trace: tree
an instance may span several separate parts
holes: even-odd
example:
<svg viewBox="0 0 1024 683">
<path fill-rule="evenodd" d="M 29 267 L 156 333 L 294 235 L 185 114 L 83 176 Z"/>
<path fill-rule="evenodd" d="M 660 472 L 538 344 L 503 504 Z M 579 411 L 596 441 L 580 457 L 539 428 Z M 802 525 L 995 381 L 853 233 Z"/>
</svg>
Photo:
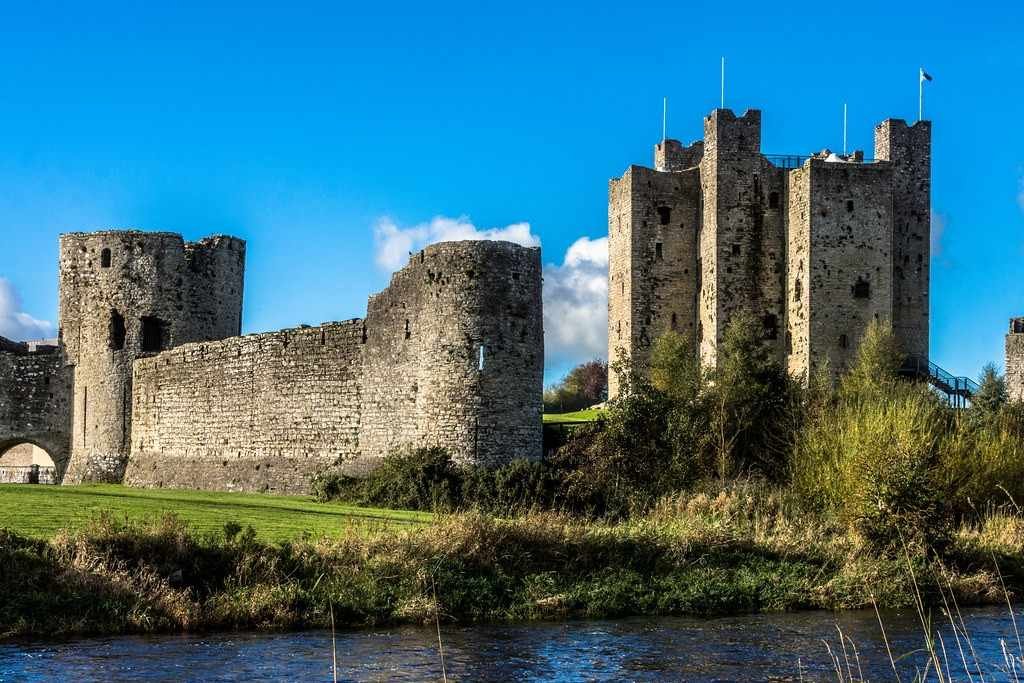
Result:
<svg viewBox="0 0 1024 683">
<path fill-rule="evenodd" d="M 549 412 L 570 412 L 583 409 L 606 400 L 607 396 L 608 364 L 596 359 L 581 364 L 574 368 L 557 384 L 546 391 L 544 396 L 545 410 Z"/>
<path fill-rule="evenodd" d="M 988 363 L 983 368 L 979 380 L 979 389 L 971 399 L 972 407 L 980 413 L 987 415 L 994 415 L 1005 405 L 1009 402 L 1009 395 L 1005 378 L 999 374 L 994 364 Z"/>
<path fill-rule="evenodd" d="M 762 339 L 762 326 L 758 318 L 746 309 L 733 316 L 725 331 L 715 367 L 709 372 L 708 393 L 711 430 L 714 440 L 715 471 L 722 480 L 752 468 L 773 478 L 781 474 L 795 438 L 790 428 L 798 421 L 792 418 L 799 409 L 799 396 L 797 386 L 777 361 L 772 359 Z"/>
</svg>

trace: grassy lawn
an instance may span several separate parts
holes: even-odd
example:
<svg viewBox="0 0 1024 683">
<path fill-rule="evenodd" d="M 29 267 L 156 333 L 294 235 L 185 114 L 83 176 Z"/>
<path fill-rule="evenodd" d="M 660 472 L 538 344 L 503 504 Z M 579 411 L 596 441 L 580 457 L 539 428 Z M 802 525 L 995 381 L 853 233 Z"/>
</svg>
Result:
<svg viewBox="0 0 1024 683">
<path fill-rule="evenodd" d="M 592 410 L 588 409 L 574 412 L 557 414 L 547 413 L 543 414 L 543 422 L 546 424 L 565 424 L 591 422 L 596 420 L 605 412 L 600 410 Z"/>
<path fill-rule="evenodd" d="M 0 485 L 0 528 L 6 527 L 24 536 L 48 538 L 61 528 L 79 526 L 105 510 L 118 518 L 145 520 L 172 511 L 199 531 L 221 531 L 227 521 L 235 521 L 243 526 L 252 525 L 261 540 L 280 541 L 297 538 L 308 532 L 312 536 L 335 536 L 354 526 L 369 530 L 391 526 L 422 523 L 430 520 L 430 514 L 356 507 L 342 504 L 314 502 L 310 497 L 156 489 L 135 489 L 114 485 L 63 486 L 29 485 Z"/>
</svg>

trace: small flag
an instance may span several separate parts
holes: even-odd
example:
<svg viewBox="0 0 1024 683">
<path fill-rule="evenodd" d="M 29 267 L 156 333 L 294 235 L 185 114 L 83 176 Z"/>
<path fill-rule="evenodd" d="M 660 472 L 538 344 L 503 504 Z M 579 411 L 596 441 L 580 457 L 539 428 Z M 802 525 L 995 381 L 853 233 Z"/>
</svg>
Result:
<svg viewBox="0 0 1024 683">
<path fill-rule="evenodd" d="M 924 68 L 920 68 L 920 79 L 922 82 L 927 81 L 932 81 L 933 77 L 929 74 L 922 69 Z"/>
</svg>

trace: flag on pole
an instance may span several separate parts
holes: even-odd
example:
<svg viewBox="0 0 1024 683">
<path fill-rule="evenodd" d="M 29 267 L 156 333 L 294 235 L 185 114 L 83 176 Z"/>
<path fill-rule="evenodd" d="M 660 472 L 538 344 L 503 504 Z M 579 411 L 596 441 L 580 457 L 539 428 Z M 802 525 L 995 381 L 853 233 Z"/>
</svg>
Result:
<svg viewBox="0 0 1024 683">
<path fill-rule="evenodd" d="M 929 74 L 925 72 L 923 68 L 919 68 L 921 82 L 928 81 L 932 81 L 933 77 Z"/>
</svg>

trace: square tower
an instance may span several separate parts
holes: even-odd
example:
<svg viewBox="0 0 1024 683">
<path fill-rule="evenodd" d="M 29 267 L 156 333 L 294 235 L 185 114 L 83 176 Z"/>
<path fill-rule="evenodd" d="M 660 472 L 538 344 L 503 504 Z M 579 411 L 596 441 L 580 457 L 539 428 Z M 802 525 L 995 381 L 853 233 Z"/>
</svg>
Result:
<svg viewBox="0 0 1024 683">
<path fill-rule="evenodd" d="M 907 354 L 927 359 L 929 350 L 930 213 L 931 167 L 931 121 L 919 121 L 910 126 L 902 119 L 887 119 L 875 127 L 875 160 L 891 162 L 893 170 L 893 330 Z"/>
</svg>

